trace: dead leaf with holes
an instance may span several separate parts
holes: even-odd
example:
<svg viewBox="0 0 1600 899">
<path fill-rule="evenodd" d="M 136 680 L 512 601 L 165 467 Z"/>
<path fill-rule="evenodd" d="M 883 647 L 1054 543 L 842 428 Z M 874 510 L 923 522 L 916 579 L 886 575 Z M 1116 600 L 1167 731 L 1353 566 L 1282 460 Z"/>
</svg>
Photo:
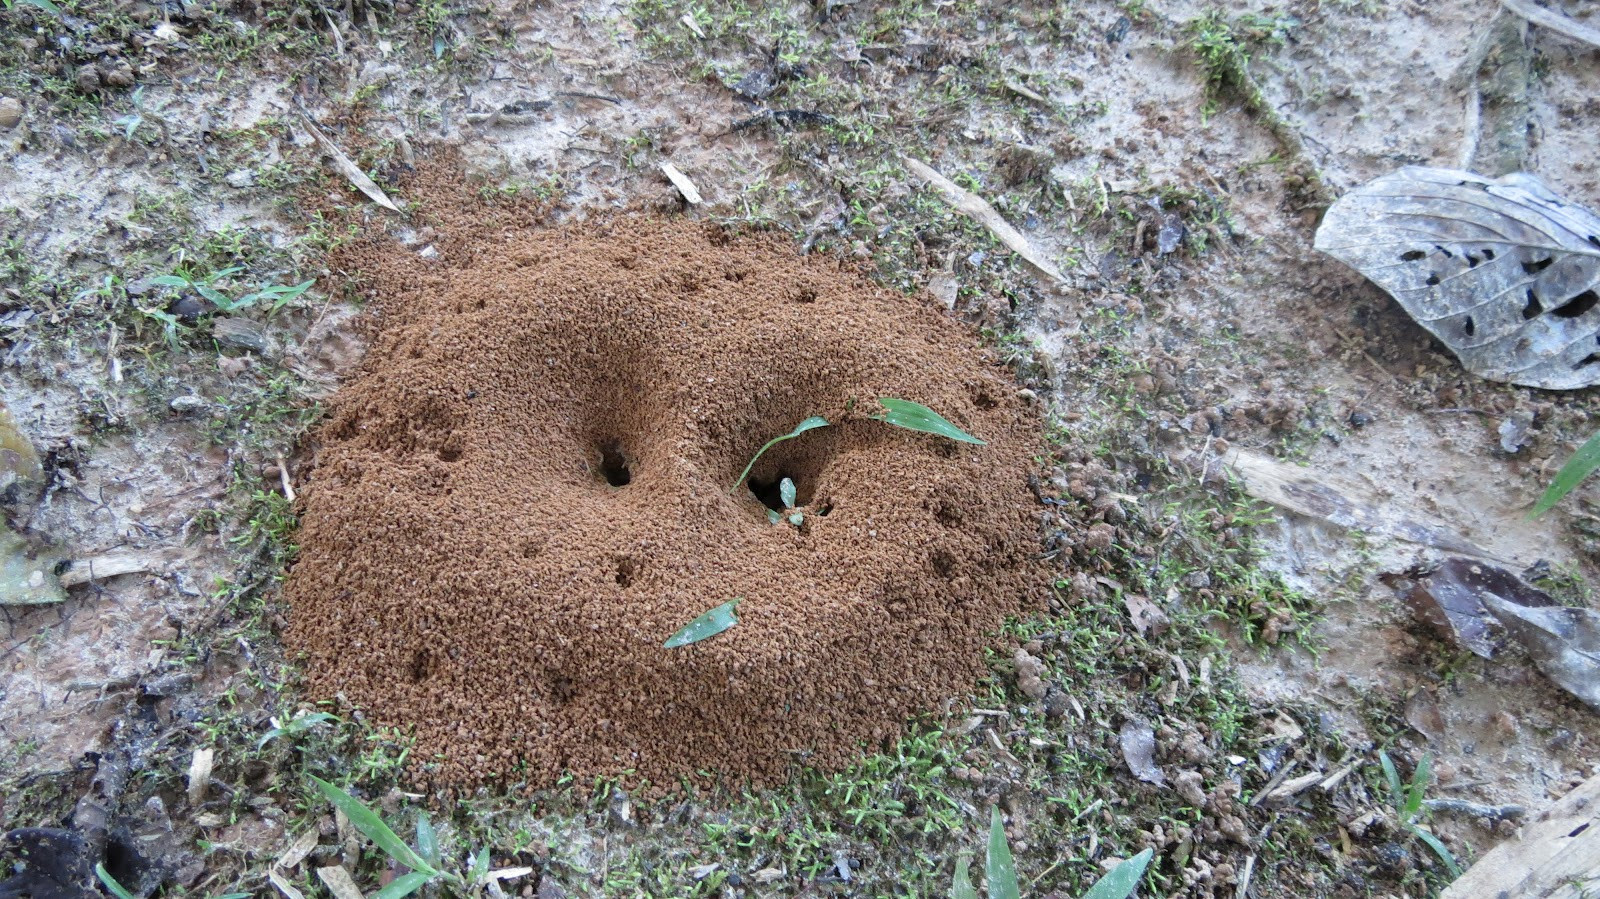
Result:
<svg viewBox="0 0 1600 899">
<path fill-rule="evenodd" d="M 1357 188 L 1333 204 L 1316 233 L 1315 248 L 1350 265 L 1391 294 L 1412 317 L 1449 347 L 1469 371 L 1487 379 L 1546 389 L 1576 389 L 1600 382 L 1600 216 L 1563 200 L 1532 175 L 1518 173 L 1491 180 L 1463 171 L 1408 166 Z"/>
</svg>

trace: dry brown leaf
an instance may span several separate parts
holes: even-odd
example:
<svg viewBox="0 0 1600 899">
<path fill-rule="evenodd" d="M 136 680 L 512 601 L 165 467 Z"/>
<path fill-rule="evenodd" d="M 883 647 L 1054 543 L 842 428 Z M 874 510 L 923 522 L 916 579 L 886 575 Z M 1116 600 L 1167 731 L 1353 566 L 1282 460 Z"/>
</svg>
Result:
<svg viewBox="0 0 1600 899">
<path fill-rule="evenodd" d="M 314 824 L 297 838 L 294 842 L 279 858 L 276 863 L 277 867 L 287 870 L 295 867 L 315 849 L 319 841 L 319 830 Z"/>
<path fill-rule="evenodd" d="M 305 899 L 304 894 L 288 882 L 286 878 L 275 869 L 268 869 L 267 876 L 272 885 L 281 892 L 286 899 Z"/>
<path fill-rule="evenodd" d="M 1137 594 L 1124 594 L 1124 603 L 1134 626 L 1141 636 L 1146 636 L 1152 633 L 1157 636 L 1165 632 L 1170 622 L 1168 615 L 1155 603 L 1145 596 Z"/>
<path fill-rule="evenodd" d="M 1155 763 L 1154 758 L 1156 746 L 1153 729 L 1147 722 L 1136 719 L 1130 719 L 1123 726 L 1119 734 L 1120 745 L 1125 761 L 1129 769 L 1139 780 L 1158 785 L 1166 785 L 1166 779 L 1162 771 Z"/>
<path fill-rule="evenodd" d="M 320 867 L 316 869 L 317 876 L 333 895 L 337 899 L 364 899 L 363 894 L 354 882 L 348 871 L 342 866 L 334 866 Z"/>
</svg>

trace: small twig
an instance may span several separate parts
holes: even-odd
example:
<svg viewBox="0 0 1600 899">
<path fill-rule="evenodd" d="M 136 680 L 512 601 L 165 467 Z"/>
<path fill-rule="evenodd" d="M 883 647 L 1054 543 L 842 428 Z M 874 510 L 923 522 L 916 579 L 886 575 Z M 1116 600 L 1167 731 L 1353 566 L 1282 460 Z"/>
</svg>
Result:
<svg viewBox="0 0 1600 899">
<path fill-rule="evenodd" d="M 1600 30 L 1581 24 L 1562 14 L 1537 6 L 1528 0 L 1502 0 L 1502 6 L 1525 18 L 1533 24 L 1554 31 L 1576 40 L 1595 46 L 1600 48 Z"/>
<path fill-rule="evenodd" d="M 1523 806 L 1512 804 L 1492 806 L 1456 799 L 1426 799 L 1423 804 L 1431 811 L 1465 815 L 1486 819 L 1491 821 L 1520 819 L 1526 815 L 1527 809 Z"/>
<path fill-rule="evenodd" d="M 290 480 L 288 468 L 284 457 L 281 453 L 277 455 L 277 463 L 280 475 L 280 481 L 284 495 L 288 501 L 292 503 L 296 500 L 296 494 Z"/>
</svg>

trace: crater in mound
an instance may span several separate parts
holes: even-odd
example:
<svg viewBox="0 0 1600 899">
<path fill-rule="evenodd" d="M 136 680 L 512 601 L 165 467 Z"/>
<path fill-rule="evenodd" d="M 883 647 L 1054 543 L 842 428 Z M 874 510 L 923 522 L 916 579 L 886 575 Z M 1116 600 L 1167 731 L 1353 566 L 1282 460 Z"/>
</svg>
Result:
<svg viewBox="0 0 1600 899">
<path fill-rule="evenodd" d="M 1006 616 L 1043 604 L 1049 575 L 1038 562 L 1037 504 L 1025 485 L 1040 433 L 1009 375 L 977 348 L 970 332 L 926 303 L 878 288 L 832 259 L 801 257 L 777 238 L 737 238 L 691 223 L 638 217 L 555 229 L 497 233 L 430 265 L 375 253 L 367 260 L 384 315 L 361 371 L 333 398 L 304 500 L 299 557 L 288 576 L 289 646 L 305 654 L 308 691 L 319 698 L 340 696 L 380 723 L 415 729 L 419 779 L 435 788 L 552 784 L 567 770 L 580 777 L 626 773 L 665 786 L 705 770 L 760 784 L 782 779 L 791 763 L 840 767 L 866 742 L 895 736 L 909 717 L 967 689 L 983 670 L 982 649 Z M 965 445 L 868 420 L 880 395 L 927 403 L 988 445 Z M 705 642 L 669 651 L 661 643 L 699 613 L 739 596 L 739 625 Z M 813 414 L 835 422 L 768 451 L 738 491 L 728 489 L 758 447 Z M 804 527 L 768 523 L 781 478 L 795 482 Z"/>
</svg>

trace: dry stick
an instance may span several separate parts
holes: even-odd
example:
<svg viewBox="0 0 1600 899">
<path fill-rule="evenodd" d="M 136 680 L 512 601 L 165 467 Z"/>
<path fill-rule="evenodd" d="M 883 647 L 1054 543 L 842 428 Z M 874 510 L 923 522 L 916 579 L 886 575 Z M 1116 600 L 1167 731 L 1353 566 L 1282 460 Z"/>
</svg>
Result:
<svg viewBox="0 0 1600 899">
<path fill-rule="evenodd" d="M 308 130 L 318 141 L 343 175 L 366 196 L 378 205 L 395 212 L 400 212 L 399 207 L 329 138 L 316 125 L 309 114 L 302 109 L 300 113 L 303 121 Z"/>
<path fill-rule="evenodd" d="M 952 207 L 982 224 L 1006 246 L 1058 285 L 1065 286 L 1066 279 L 1046 257 L 1036 249 L 985 200 L 957 185 L 924 163 L 909 157 L 902 157 L 902 161 L 912 173 L 936 189 Z"/>
<path fill-rule="evenodd" d="M 1566 16 L 1535 5 L 1527 0 L 1502 0 L 1502 5 L 1536 25 L 1556 32 L 1576 40 L 1600 47 L 1600 30 L 1579 23 Z"/>
</svg>

